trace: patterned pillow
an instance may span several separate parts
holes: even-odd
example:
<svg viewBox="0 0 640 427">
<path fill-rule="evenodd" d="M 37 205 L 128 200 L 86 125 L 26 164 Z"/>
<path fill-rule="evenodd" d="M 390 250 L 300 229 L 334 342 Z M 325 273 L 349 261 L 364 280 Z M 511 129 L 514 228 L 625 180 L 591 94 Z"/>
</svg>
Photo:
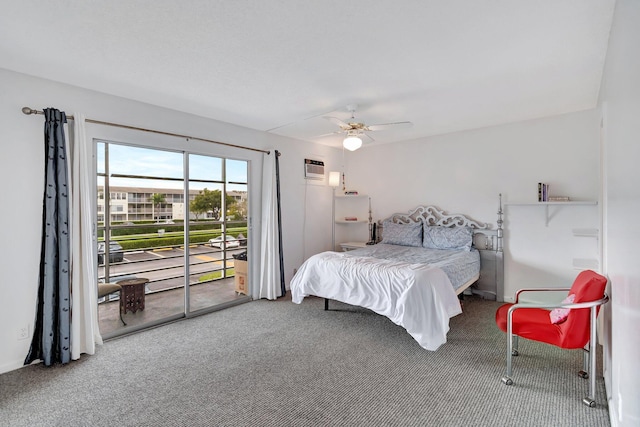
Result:
<svg viewBox="0 0 640 427">
<path fill-rule="evenodd" d="M 556 308 L 551 311 L 550 314 L 551 323 L 555 324 L 559 324 L 565 321 L 567 318 L 571 309 L 567 308 Z M 575 294 L 571 294 L 563 300 L 561 304 L 572 304 L 575 299 Z"/>
<path fill-rule="evenodd" d="M 473 231 L 470 227 L 456 227 L 430 226 L 425 223 L 424 228 L 424 232 L 423 247 L 433 249 L 453 249 L 457 250 L 470 251 L 472 245 Z"/>
<path fill-rule="evenodd" d="M 383 222 L 383 238 L 381 243 L 408 246 L 420 247 L 422 244 L 422 222 L 403 224 L 399 224 L 388 221 Z"/>
</svg>

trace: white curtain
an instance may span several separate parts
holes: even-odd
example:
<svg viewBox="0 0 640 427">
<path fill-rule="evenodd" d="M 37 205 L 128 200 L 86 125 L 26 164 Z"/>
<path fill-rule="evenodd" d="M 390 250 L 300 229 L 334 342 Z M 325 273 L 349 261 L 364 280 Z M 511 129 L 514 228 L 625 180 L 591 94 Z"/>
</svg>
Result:
<svg viewBox="0 0 640 427">
<path fill-rule="evenodd" d="M 277 215 L 277 196 L 276 191 L 275 150 L 269 150 L 272 154 L 263 154 L 262 212 L 261 235 L 260 283 L 259 298 L 265 298 L 273 300 L 281 296 L 280 277 L 279 249 Z"/>
<path fill-rule="evenodd" d="M 71 285 L 72 306 L 71 325 L 71 356 L 73 360 L 79 359 L 82 353 L 91 354 L 95 353 L 96 344 L 103 344 L 98 325 L 96 269 L 95 261 L 97 249 L 94 239 L 94 220 L 97 216 L 93 210 L 93 182 L 92 151 L 91 142 L 86 139 L 85 118 L 82 113 L 74 113 L 74 122 L 71 155 L 72 162 L 71 177 L 71 220 L 72 224 L 71 235 L 71 266 L 72 270 Z"/>
</svg>

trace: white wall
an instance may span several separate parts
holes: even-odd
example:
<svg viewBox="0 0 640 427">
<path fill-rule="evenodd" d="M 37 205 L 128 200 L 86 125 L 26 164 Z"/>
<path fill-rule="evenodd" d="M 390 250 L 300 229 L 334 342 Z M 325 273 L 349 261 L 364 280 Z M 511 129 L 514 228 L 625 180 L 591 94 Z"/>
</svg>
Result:
<svg viewBox="0 0 640 427">
<path fill-rule="evenodd" d="M 640 349 L 640 336 L 638 330 L 640 323 L 640 264 L 637 253 L 637 244 L 640 239 L 640 223 L 637 216 L 640 211 L 640 170 L 638 163 L 640 156 L 640 57 L 637 53 L 640 42 L 640 2 L 633 0 L 617 0 L 600 98 L 603 114 L 603 148 L 605 175 L 604 200 L 606 272 L 610 279 L 611 303 L 605 306 L 606 323 L 605 360 L 605 381 L 610 399 L 609 408 L 613 426 L 640 426 L 640 375 L 638 368 Z"/>
<path fill-rule="evenodd" d="M 551 184 L 552 194 L 569 196 L 576 200 L 597 200 L 599 196 L 599 174 L 598 127 L 599 115 L 595 109 L 581 112 L 439 136 L 398 144 L 367 147 L 346 155 L 347 188 L 371 194 L 375 221 L 396 212 L 406 212 L 420 204 L 433 204 L 449 212 L 470 214 L 475 220 L 496 224 L 499 194 L 503 193 L 503 202 L 537 202 L 537 183 L 541 181 Z M 572 233 L 573 228 L 598 228 L 598 205 L 551 207 L 549 225 L 545 226 L 545 212 L 542 206 L 505 206 L 505 297 L 508 301 L 517 289 L 524 287 L 569 286 L 577 273 L 573 268 L 573 258 L 597 258 L 599 253 L 596 238 L 575 238 Z"/>
<path fill-rule="evenodd" d="M 199 117 L 28 76 L 0 69 L 0 131 L 3 153 L 0 159 L 0 180 L 3 186 L 3 200 L 7 208 L 1 210 L 2 245 L 0 252 L 0 373 L 20 367 L 26 355 L 31 340 L 17 340 L 17 330 L 28 323 L 33 330 L 38 279 L 43 182 L 43 116 L 25 116 L 20 109 L 25 106 L 39 109 L 54 107 L 72 114 L 80 111 L 89 118 L 178 133 L 263 149 L 276 149 L 280 151 L 284 259 L 287 284 L 292 276 L 292 271 L 313 253 L 331 248 L 331 189 L 322 181 L 309 185 L 304 179 L 303 158 L 325 160 L 328 170 L 337 168 L 341 159 L 339 150 L 255 131 Z M 189 146 L 189 150 L 203 153 L 250 160 L 250 191 L 254 194 L 261 194 L 262 154 L 205 143 L 109 127 L 87 124 L 87 131 L 90 137 L 168 148 L 179 149 Z M 255 236 L 259 236 L 260 214 L 259 203 L 251 205 Z M 259 242 L 255 240 L 249 259 L 259 260 Z M 256 261 L 252 266 L 254 275 L 259 265 Z"/>
</svg>

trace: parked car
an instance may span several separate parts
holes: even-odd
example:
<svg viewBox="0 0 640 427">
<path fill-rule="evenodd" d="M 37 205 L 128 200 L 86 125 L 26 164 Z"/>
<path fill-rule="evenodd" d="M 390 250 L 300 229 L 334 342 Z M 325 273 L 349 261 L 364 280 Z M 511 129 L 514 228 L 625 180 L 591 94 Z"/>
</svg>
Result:
<svg viewBox="0 0 640 427">
<path fill-rule="evenodd" d="M 122 262 L 124 259 L 124 254 L 122 246 L 118 242 L 114 241 L 110 241 L 109 250 L 109 263 Z M 98 242 L 98 264 L 104 264 L 105 242 Z"/>
<path fill-rule="evenodd" d="M 223 237 L 221 236 L 215 238 L 209 239 L 208 243 L 209 243 L 211 247 L 216 247 L 222 250 L 226 246 L 227 249 L 232 248 L 237 248 L 240 246 L 240 242 L 233 236 L 227 235 L 226 237 L 226 241 L 223 241 Z"/>
</svg>

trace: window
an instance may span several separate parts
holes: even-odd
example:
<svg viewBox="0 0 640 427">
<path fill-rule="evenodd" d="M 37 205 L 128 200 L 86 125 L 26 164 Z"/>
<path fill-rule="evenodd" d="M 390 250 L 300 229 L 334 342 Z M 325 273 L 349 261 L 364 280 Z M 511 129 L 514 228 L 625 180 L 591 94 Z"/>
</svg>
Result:
<svg viewBox="0 0 640 427">
<path fill-rule="evenodd" d="M 135 301 L 147 301 L 131 307 L 144 311 L 144 316 L 136 315 L 137 311 L 123 313 L 128 324 L 163 321 L 185 316 L 189 312 L 209 309 L 216 305 L 249 298 L 234 290 L 235 262 L 234 256 L 246 250 L 248 240 L 247 215 L 248 193 L 248 162 L 199 154 L 155 149 L 98 140 L 96 147 L 97 154 L 98 236 L 98 281 L 113 283 L 128 279 L 145 279 L 143 297 L 135 297 Z M 106 306 L 113 305 L 110 300 L 101 301 L 99 312 L 102 332 L 103 319 L 118 313 L 119 309 L 107 310 Z M 116 335 L 122 328 L 117 317 L 109 325 Z M 109 194 L 109 200 L 103 200 L 104 194 Z M 123 289 L 124 297 L 129 305 L 127 294 Z"/>
</svg>

